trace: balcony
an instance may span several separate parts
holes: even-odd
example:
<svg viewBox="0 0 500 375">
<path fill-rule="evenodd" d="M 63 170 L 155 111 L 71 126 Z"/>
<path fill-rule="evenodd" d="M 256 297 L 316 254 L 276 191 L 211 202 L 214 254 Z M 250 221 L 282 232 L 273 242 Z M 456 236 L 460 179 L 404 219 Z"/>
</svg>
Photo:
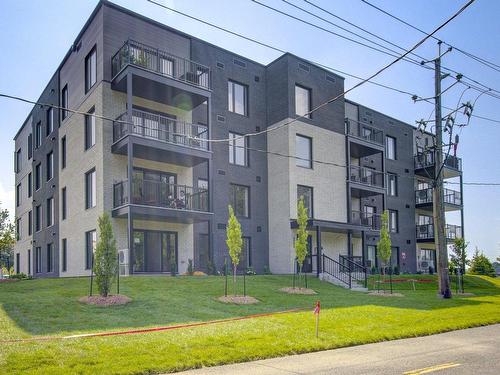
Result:
<svg viewBox="0 0 500 375">
<path fill-rule="evenodd" d="M 434 242 L 435 238 L 434 229 L 434 225 L 432 222 L 427 224 L 417 224 L 416 233 L 416 237 L 418 242 Z M 449 224 L 445 224 L 445 232 L 447 241 L 452 241 L 456 239 L 462 237 L 462 232 L 460 226 Z"/>
<path fill-rule="evenodd" d="M 134 144 L 136 144 L 135 156 L 146 159 L 172 163 L 187 166 L 192 166 L 200 163 L 211 157 L 208 148 L 208 126 L 201 124 L 193 124 L 150 112 L 133 109 L 131 121 L 125 113 L 119 116 L 113 124 L 113 141 L 112 152 L 120 154 L 126 154 L 127 148 L 126 136 L 134 136 Z"/>
<path fill-rule="evenodd" d="M 112 58 L 112 76 L 114 80 L 125 67 L 129 65 L 133 66 L 191 85 L 207 90 L 211 89 L 210 74 L 210 68 L 185 58 L 179 57 L 162 50 L 129 39 L 115 54 Z"/>
<path fill-rule="evenodd" d="M 350 152 L 351 156 L 358 158 L 374 154 L 374 153 L 383 152 L 384 148 L 384 133 L 380 130 L 366 124 L 346 118 L 345 120 L 346 126 L 346 133 L 351 143 L 350 148 Z"/>
<path fill-rule="evenodd" d="M 357 197 L 363 197 L 370 196 L 376 194 L 385 194 L 385 187 L 384 183 L 385 177 L 383 172 L 370 168 L 351 165 L 349 171 L 349 181 L 352 188 L 352 196 Z"/>
<path fill-rule="evenodd" d="M 353 224 L 363 226 L 369 229 L 377 231 L 381 229 L 381 219 L 380 215 L 358 211 L 351 211 L 351 218 L 350 223 Z"/>
<path fill-rule="evenodd" d="M 415 191 L 415 199 L 416 207 L 422 209 L 428 209 L 432 210 L 433 200 L 433 188 L 426 188 Z M 444 202 L 446 211 L 450 211 L 460 209 L 462 205 L 462 198 L 460 192 L 449 189 L 444 189 Z"/>
<path fill-rule="evenodd" d="M 435 155 L 433 151 L 428 151 L 424 152 L 421 152 L 414 156 L 415 173 L 422 176 L 430 178 L 434 178 L 435 172 L 434 168 L 435 166 Z M 461 159 L 452 155 L 448 155 L 446 158 L 443 154 L 444 163 L 443 172 L 444 178 L 449 178 L 456 177 L 460 175 L 462 170 L 462 163 Z"/>
</svg>

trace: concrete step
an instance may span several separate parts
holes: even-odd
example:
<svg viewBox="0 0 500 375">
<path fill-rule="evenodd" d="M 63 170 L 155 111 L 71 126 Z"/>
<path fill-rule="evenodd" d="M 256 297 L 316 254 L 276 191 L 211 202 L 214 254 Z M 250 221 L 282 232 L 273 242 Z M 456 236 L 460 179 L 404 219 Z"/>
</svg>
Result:
<svg viewBox="0 0 500 375">
<path fill-rule="evenodd" d="M 341 281 L 326 273 L 320 273 L 319 278 L 321 280 L 326 281 L 334 285 L 340 286 L 344 288 L 349 289 L 349 286 Z M 366 292 L 369 290 L 368 289 L 354 282 L 353 283 L 350 290 L 360 292 Z"/>
</svg>

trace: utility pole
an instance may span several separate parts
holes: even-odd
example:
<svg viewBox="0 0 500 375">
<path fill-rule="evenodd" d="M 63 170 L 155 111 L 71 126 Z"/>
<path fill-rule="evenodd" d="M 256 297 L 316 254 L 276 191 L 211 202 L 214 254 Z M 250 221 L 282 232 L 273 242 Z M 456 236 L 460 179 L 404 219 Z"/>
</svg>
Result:
<svg viewBox="0 0 500 375">
<path fill-rule="evenodd" d="M 437 269 L 439 281 L 439 293 L 444 298 L 451 298 L 451 291 L 449 283 L 448 256 L 445 229 L 444 194 L 442 168 L 444 162 L 442 148 L 443 143 L 442 138 L 441 92 L 441 82 L 442 78 L 441 71 L 441 40 L 438 43 L 438 57 L 434 60 L 435 66 L 435 119 L 436 143 L 434 151 L 435 167 L 435 171 L 433 193 L 433 210 L 434 230 L 436 242 L 437 258 Z"/>
</svg>

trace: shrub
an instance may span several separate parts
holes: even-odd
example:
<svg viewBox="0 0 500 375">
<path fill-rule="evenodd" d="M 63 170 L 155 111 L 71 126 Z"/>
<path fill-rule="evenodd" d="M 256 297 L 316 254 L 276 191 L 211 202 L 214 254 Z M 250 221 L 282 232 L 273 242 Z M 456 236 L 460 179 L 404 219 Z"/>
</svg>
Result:
<svg viewBox="0 0 500 375">
<path fill-rule="evenodd" d="M 193 261 L 192 259 L 188 259 L 188 263 L 187 272 L 188 275 L 193 275 Z"/>
<path fill-rule="evenodd" d="M 16 274 L 12 274 L 10 277 L 10 279 L 27 280 L 31 280 L 32 278 L 32 276 L 29 276 L 23 273 L 20 273 Z"/>
<path fill-rule="evenodd" d="M 246 275 L 256 275 L 256 273 L 253 267 L 248 267 L 246 270 Z"/>
</svg>

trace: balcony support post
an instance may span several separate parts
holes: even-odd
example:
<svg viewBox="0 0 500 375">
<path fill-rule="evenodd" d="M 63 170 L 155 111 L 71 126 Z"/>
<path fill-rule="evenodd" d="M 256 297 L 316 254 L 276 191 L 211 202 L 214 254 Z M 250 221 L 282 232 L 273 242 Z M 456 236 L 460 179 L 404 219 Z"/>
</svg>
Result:
<svg viewBox="0 0 500 375">
<path fill-rule="evenodd" d="M 322 274 L 322 264 L 321 260 L 322 256 L 322 249 L 321 232 L 321 228 L 318 224 L 318 226 L 316 226 L 316 236 L 317 256 L 317 274 L 318 278 L 321 272 Z"/>
<path fill-rule="evenodd" d="M 463 176 L 461 172 L 460 174 L 460 199 L 461 207 L 460 211 L 461 217 L 461 233 L 462 237 L 464 240 L 465 241 L 464 222 L 464 211 L 463 192 Z"/>
<path fill-rule="evenodd" d="M 132 120 L 133 98 L 133 77 L 130 71 L 127 74 L 127 106 L 126 110 L 127 116 L 126 115 L 127 127 L 127 131 L 129 135 L 132 134 Z"/>
<path fill-rule="evenodd" d="M 350 223 L 352 222 L 352 200 L 350 184 L 350 175 L 351 171 L 350 158 L 350 143 L 347 136 L 346 138 L 345 136 L 345 144 L 346 156 L 345 154 L 346 162 L 346 187 L 347 195 L 346 199 L 347 215 L 347 222 Z"/>
</svg>

